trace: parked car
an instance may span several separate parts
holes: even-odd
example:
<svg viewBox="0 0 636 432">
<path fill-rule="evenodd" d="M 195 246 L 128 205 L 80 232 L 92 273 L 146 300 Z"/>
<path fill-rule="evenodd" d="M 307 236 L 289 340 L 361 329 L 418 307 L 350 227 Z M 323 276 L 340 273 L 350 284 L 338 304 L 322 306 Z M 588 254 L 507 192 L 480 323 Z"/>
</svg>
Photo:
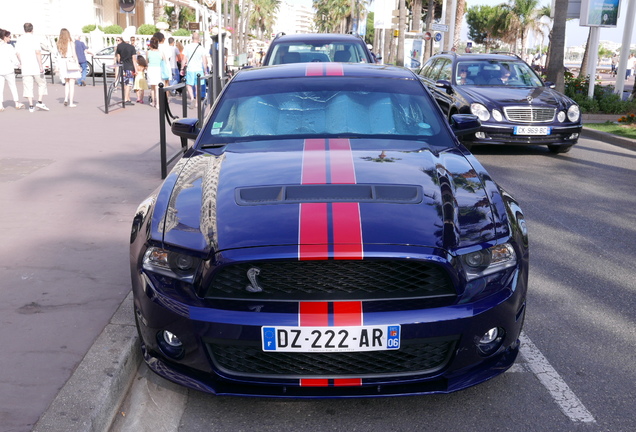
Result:
<svg viewBox="0 0 636 432">
<path fill-rule="evenodd" d="M 431 91 L 445 114 L 449 117 L 456 113 L 472 113 L 478 116 L 483 124 L 481 130 L 473 135 L 463 137 L 462 142 L 467 148 L 479 144 L 525 145 L 530 144 L 547 145 L 552 153 L 566 153 L 577 143 L 582 126 L 579 107 L 573 100 L 554 90 L 553 83 L 543 81 L 528 64 L 516 56 L 501 54 L 465 54 L 445 53 L 431 57 L 418 73 Z M 465 72 L 466 85 L 459 82 Z M 507 76 L 504 82 L 499 78 L 503 75 Z"/>
<path fill-rule="evenodd" d="M 175 119 L 171 130 L 180 137 L 196 139 L 159 188 L 139 206 L 132 224 L 130 254 L 135 316 L 145 361 L 159 375 L 186 386 L 210 393 L 280 397 L 323 397 L 378 396 L 453 392 L 493 378 L 511 367 L 519 351 L 519 337 L 525 314 L 528 271 L 528 242 L 523 213 L 515 200 L 494 182 L 478 160 L 458 143 L 456 136 L 476 131 L 480 125 L 476 115 L 454 115 L 449 123 L 415 73 L 405 68 L 378 65 L 305 63 L 240 70 L 226 86 L 203 126 L 195 119 Z"/>
<path fill-rule="evenodd" d="M 106 73 L 110 74 L 114 73 L 114 69 L 111 67 L 114 63 L 115 53 L 116 46 L 110 46 L 105 48 L 104 48 L 93 55 L 87 55 L 87 59 L 89 67 L 88 76 L 92 76 L 93 73 L 102 74 L 103 72 L 103 65 L 106 65 Z"/>
<path fill-rule="evenodd" d="M 348 34 L 295 34 L 287 35 L 280 32 L 271 43 L 262 63 L 263 66 L 291 63 L 320 62 L 342 62 L 365 63 L 375 63 L 375 59 L 362 38 L 356 35 Z"/>
</svg>

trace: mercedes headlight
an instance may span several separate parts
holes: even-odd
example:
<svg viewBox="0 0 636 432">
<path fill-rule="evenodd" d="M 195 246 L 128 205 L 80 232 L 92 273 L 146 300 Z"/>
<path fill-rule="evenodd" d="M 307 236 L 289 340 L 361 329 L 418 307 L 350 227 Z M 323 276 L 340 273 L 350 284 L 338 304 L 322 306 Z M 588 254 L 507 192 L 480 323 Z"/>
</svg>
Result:
<svg viewBox="0 0 636 432">
<path fill-rule="evenodd" d="M 573 105 L 568 108 L 567 114 L 568 118 L 571 122 L 576 122 L 579 120 L 580 116 L 580 111 L 578 105 Z"/>
<path fill-rule="evenodd" d="M 471 113 L 475 115 L 482 121 L 486 121 L 490 119 L 490 114 L 488 110 L 484 105 L 477 103 L 472 103 L 470 109 L 471 107 Z"/>
</svg>

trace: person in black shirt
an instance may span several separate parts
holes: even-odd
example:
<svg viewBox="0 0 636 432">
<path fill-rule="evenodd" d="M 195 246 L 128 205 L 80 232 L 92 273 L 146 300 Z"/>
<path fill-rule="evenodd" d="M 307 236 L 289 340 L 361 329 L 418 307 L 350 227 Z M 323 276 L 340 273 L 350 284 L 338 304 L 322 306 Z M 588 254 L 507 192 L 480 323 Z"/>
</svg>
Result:
<svg viewBox="0 0 636 432">
<path fill-rule="evenodd" d="M 124 40 L 125 36 L 117 37 L 117 42 L 118 44 L 115 53 L 115 62 L 118 64 L 122 64 L 122 79 L 125 87 L 124 88 L 125 103 L 128 105 L 135 105 L 130 99 L 130 93 L 134 80 L 134 72 L 136 68 L 134 57 L 136 57 L 136 48 Z"/>
</svg>

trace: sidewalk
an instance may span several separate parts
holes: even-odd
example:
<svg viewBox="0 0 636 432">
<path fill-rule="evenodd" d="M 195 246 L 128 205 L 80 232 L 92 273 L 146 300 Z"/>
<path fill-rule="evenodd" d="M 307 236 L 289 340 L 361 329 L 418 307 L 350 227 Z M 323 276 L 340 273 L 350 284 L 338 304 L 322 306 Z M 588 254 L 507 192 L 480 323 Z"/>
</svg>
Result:
<svg viewBox="0 0 636 432">
<path fill-rule="evenodd" d="M 1 147 L 0 166 L 0 191 L 2 251 L 0 301 L 0 343 L 3 348 L 0 357 L 0 429 L 4 431 L 30 431 L 45 411 L 44 419 L 67 420 L 48 429 L 40 425 L 37 430 L 99 430 L 100 420 L 90 427 L 85 424 L 98 406 L 106 403 L 96 397 L 105 380 L 118 374 L 127 360 L 120 358 L 121 351 L 138 352 L 129 348 L 136 340 L 132 311 L 118 310 L 130 292 L 128 249 L 131 222 L 138 204 L 160 184 L 159 111 L 146 104 L 111 107 L 109 114 L 104 114 L 103 86 L 75 87 L 77 108 L 63 107 L 64 87 L 48 80 L 48 95 L 43 98 L 50 111 L 14 110 L 12 101 L 4 100 L 5 111 L 0 112 Z M 58 409 L 57 401 L 65 397 L 70 377 L 85 369 L 101 382 L 94 387 L 83 380 L 67 400 L 69 408 Z M 179 140 L 168 132 L 169 155 L 180 147 Z M 83 404 L 81 413 L 72 409 L 80 400 Z M 136 371 L 139 359 L 132 359 L 131 368 Z"/>
</svg>

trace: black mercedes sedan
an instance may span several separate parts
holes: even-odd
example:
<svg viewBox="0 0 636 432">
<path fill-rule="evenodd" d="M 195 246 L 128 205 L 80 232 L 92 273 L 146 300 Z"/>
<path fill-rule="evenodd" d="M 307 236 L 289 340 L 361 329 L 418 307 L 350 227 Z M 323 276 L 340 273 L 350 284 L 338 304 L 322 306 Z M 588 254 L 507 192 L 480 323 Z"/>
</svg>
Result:
<svg viewBox="0 0 636 432">
<path fill-rule="evenodd" d="M 462 143 L 468 148 L 476 144 L 533 145 L 547 145 L 552 153 L 566 153 L 577 143 L 582 126 L 579 107 L 574 101 L 555 90 L 553 83 L 543 81 L 529 65 L 515 55 L 501 54 L 469 54 L 443 53 L 431 57 L 418 73 L 423 82 L 430 89 L 441 108 L 449 118 L 456 113 L 473 113 L 481 119 L 482 127 L 477 133 L 462 137 Z"/>
</svg>

